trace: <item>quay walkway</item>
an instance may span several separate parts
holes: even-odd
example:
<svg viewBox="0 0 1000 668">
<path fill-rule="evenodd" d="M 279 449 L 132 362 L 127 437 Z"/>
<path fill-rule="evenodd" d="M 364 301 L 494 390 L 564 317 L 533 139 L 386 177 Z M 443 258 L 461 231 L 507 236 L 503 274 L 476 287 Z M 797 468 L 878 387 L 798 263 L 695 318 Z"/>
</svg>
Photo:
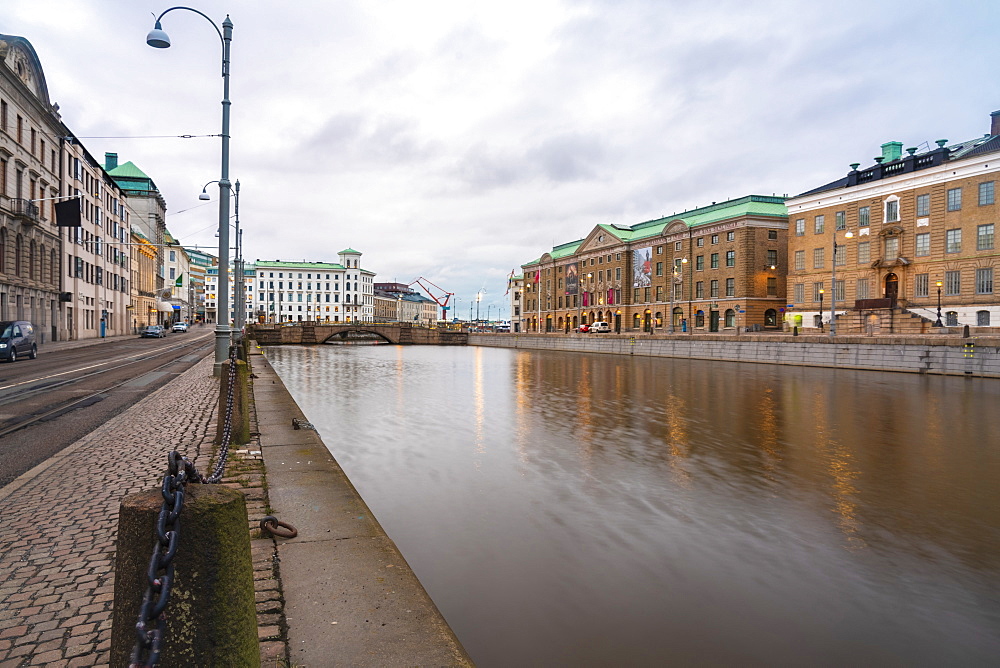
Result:
<svg viewBox="0 0 1000 668">
<path fill-rule="evenodd" d="M 233 452 L 223 483 L 243 490 L 247 496 L 261 660 L 263 666 L 473 665 L 411 570 L 313 430 L 293 429 L 291 418 L 304 416 L 257 348 L 250 361 L 255 371 L 252 442 Z M 119 503 L 124 495 L 160 487 L 168 451 L 175 449 L 192 459 L 200 471 L 211 470 L 219 380 L 212 376 L 213 362 L 208 352 L 200 362 L 94 431 L 0 489 L 0 668 L 35 666 L 109 666 L 115 547 Z M 298 528 L 298 537 L 287 540 L 260 537 L 259 521 L 270 513 Z M 47 343 L 41 352 L 106 343 L 110 339 Z"/>
</svg>

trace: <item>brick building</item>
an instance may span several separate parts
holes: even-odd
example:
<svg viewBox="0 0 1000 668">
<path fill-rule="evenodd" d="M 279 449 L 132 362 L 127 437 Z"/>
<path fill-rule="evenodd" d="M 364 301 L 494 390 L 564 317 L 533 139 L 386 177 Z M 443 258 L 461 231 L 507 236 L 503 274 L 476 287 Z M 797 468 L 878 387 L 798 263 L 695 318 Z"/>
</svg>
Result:
<svg viewBox="0 0 1000 668">
<path fill-rule="evenodd" d="M 718 331 L 727 329 L 779 327 L 785 303 L 786 240 L 788 221 L 782 197 L 752 195 L 629 226 L 613 224 L 596 226 L 585 239 L 560 245 L 523 267 L 522 323 L 524 331 L 570 331 L 582 323 L 609 321 L 615 331 Z"/>
<path fill-rule="evenodd" d="M 988 134 L 958 143 L 938 140 L 935 147 L 907 148 L 904 155 L 901 142 L 886 142 L 873 166 L 859 171 L 857 162 L 845 177 L 786 201 L 790 218 L 788 302 L 794 306 L 786 321 L 804 328 L 829 326 L 832 293 L 837 331 L 871 333 L 925 331 L 937 324 L 939 302 L 944 326 L 996 327 L 1000 322 L 1000 306 L 993 284 L 999 257 L 994 239 L 998 213 L 994 189 L 1000 169 L 1000 112 L 993 112 Z"/>
</svg>

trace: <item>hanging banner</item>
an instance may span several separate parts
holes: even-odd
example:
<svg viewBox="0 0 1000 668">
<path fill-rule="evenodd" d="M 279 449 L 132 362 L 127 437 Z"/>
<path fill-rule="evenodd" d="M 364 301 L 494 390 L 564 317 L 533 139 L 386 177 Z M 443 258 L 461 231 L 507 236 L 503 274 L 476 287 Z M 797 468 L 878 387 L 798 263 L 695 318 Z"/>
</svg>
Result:
<svg viewBox="0 0 1000 668">
<path fill-rule="evenodd" d="M 82 198 L 74 198 L 63 202 L 59 202 L 54 205 L 56 216 L 56 227 L 81 227 L 81 208 Z"/>
<path fill-rule="evenodd" d="M 574 262 L 566 265 L 566 288 L 565 295 L 577 295 L 579 283 L 578 264 Z"/>
<path fill-rule="evenodd" d="M 644 248 L 633 250 L 633 287 L 638 288 L 643 288 L 651 286 L 652 270 L 652 263 L 651 254 L 652 246 L 648 246 Z"/>
</svg>

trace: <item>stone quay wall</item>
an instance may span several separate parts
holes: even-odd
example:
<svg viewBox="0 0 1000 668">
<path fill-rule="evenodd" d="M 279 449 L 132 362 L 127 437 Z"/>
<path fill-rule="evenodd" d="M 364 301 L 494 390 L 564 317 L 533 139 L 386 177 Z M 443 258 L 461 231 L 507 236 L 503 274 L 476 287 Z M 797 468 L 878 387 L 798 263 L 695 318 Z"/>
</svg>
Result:
<svg viewBox="0 0 1000 668">
<path fill-rule="evenodd" d="M 542 350 L 761 363 L 976 377 L 1000 378 L 1000 337 L 961 338 L 953 335 L 936 335 L 901 337 L 836 336 L 738 335 L 561 334 L 522 334 L 469 334 L 469 345 L 537 350 Z"/>
</svg>

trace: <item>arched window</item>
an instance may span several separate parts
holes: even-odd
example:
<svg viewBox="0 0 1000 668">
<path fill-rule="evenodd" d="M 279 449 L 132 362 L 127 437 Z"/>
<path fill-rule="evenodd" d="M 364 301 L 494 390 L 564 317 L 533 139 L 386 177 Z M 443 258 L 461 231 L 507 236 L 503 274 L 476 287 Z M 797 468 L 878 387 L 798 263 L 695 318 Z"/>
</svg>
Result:
<svg viewBox="0 0 1000 668">
<path fill-rule="evenodd" d="M 683 309 L 680 307 L 675 307 L 673 311 L 672 323 L 675 328 L 681 326 L 683 318 Z"/>
<path fill-rule="evenodd" d="M 36 279 L 36 255 L 37 257 L 36 248 L 36 244 L 34 240 L 31 240 L 29 245 L 28 266 L 28 279 Z"/>
<path fill-rule="evenodd" d="M 981 310 L 977 312 L 977 326 L 990 326 L 990 312 L 987 310 Z"/>
<path fill-rule="evenodd" d="M 704 311 L 700 310 L 695 313 L 695 326 L 701 328 L 705 327 L 705 316 Z"/>
<path fill-rule="evenodd" d="M 958 319 L 958 313 L 954 311 L 949 311 L 945 314 L 946 316 L 946 321 L 945 325 L 949 327 L 959 326 Z"/>
<path fill-rule="evenodd" d="M 51 250 L 50 253 L 49 276 L 49 282 L 54 285 L 58 285 L 57 277 L 58 267 L 57 255 L 55 250 Z"/>
<path fill-rule="evenodd" d="M 6 265 L 7 235 L 6 229 L 0 229 L 0 273 L 6 273 L 7 268 Z"/>
<path fill-rule="evenodd" d="M 726 309 L 724 316 L 724 327 L 729 328 L 735 327 L 735 309 Z"/>
<path fill-rule="evenodd" d="M 634 316 L 633 328 L 637 329 L 641 327 L 642 325 L 641 315 L 639 313 L 635 313 Z"/>
<path fill-rule="evenodd" d="M 39 249 L 37 264 L 38 264 L 38 271 L 37 280 L 42 281 L 46 275 L 45 268 L 45 262 L 47 258 L 46 245 L 42 244 Z"/>
<path fill-rule="evenodd" d="M 656 312 L 654 318 L 655 316 L 655 324 L 658 328 L 663 326 L 662 316 L 662 312 Z"/>
<path fill-rule="evenodd" d="M 23 240 L 20 234 L 16 236 L 15 243 L 14 274 L 17 276 L 21 276 L 22 272 L 22 250 Z"/>
<path fill-rule="evenodd" d="M 767 327 L 772 327 L 777 326 L 777 313 L 775 309 L 766 309 L 764 316 L 764 325 Z"/>
</svg>

